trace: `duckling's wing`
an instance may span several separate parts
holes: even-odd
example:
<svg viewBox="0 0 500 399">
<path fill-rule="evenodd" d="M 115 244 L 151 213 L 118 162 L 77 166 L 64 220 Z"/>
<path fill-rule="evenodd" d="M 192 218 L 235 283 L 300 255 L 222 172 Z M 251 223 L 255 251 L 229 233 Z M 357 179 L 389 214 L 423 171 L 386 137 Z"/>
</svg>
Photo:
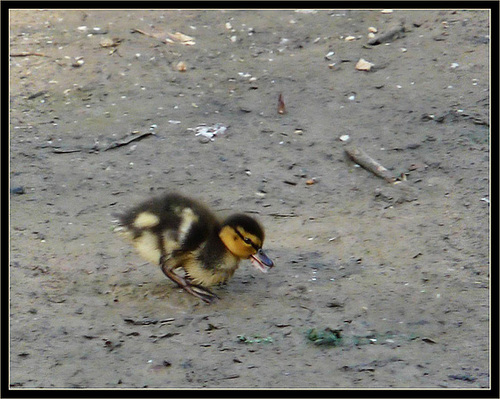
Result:
<svg viewBox="0 0 500 399">
<path fill-rule="evenodd" d="M 201 213 L 189 206 L 185 206 L 184 208 L 177 210 L 178 220 L 178 225 L 176 231 L 176 238 L 179 244 L 179 251 L 192 251 L 198 248 L 205 241 L 206 241 L 210 233 L 210 229 L 214 227 L 211 222 L 204 213 Z"/>
<path fill-rule="evenodd" d="M 182 252 L 192 251 L 198 248 L 217 230 L 218 222 L 210 210 L 202 204 L 187 197 L 177 194 L 167 194 L 167 195 L 150 199 L 121 215 L 118 220 L 121 230 L 127 234 L 133 241 L 141 240 L 141 237 L 152 235 L 158 237 L 158 249 L 166 254 L 170 252 L 169 248 Z"/>
</svg>

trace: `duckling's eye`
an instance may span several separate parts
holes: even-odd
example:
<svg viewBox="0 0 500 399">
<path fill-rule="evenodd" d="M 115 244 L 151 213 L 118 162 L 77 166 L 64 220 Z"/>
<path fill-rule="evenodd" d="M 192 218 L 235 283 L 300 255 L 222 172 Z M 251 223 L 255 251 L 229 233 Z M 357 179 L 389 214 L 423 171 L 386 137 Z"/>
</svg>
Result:
<svg viewBox="0 0 500 399">
<path fill-rule="evenodd" d="M 252 243 L 252 241 L 248 238 L 244 238 L 244 242 L 249 245 L 253 244 Z"/>
</svg>

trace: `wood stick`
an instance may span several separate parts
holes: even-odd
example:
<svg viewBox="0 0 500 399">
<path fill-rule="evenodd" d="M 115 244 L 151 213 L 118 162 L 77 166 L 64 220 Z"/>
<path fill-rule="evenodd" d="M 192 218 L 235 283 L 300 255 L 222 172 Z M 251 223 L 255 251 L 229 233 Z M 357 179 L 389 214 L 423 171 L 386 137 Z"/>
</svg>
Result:
<svg viewBox="0 0 500 399">
<path fill-rule="evenodd" d="M 81 149 L 69 149 L 53 148 L 53 153 L 58 154 L 62 154 L 71 153 L 80 152 L 83 150 Z"/>
<path fill-rule="evenodd" d="M 146 133 L 135 135 L 126 139 L 110 144 L 106 149 L 105 147 L 104 151 L 106 151 L 123 146 L 127 145 L 132 142 L 138 140 L 139 140 L 150 135 L 154 135 L 154 133 L 150 132 L 146 132 Z"/>
<path fill-rule="evenodd" d="M 150 37 L 157 39 L 165 43 L 173 43 L 173 40 L 170 39 L 166 37 L 167 33 L 163 32 L 148 32 L 140 29 L 134 28 L 133 27 L 132 32 L 133 33 L 137 32 L 144 35 Z"/>
<path fill-rule="evenodd" d="M 352 145 L 345 148 L 345 151 L 352 160 L 367 170 L 371 172 L 377 176 L 383 178 L 389 183 L 393 183 L 397 180 L 392 173 L 387 169 L 379 163 L 372 158 L 362 150 Z"/>
<path fill-rule="evenodd" d="M 22 57 L 33 56 L 48 57 L 50 57 L 46 55 L 41 53 L 29 52 L 23 52 L 19 53 L 13 53 L 8 56 L 13 57 Z"/>
<path fill-rule="evenodd" d="M 299 215 L 291 213 L 290 214 L 280 213 L 270 213 L 268 214 L 269 216 L 280 217 L 287 218 L 292 217 L 296 217 Z"/>
<path fill-rule="evenodd" d="M 394 41 L 405 36 L 405 29 L 404 25 L 399 25 L 397 26 L 392 28 L 386 32 L 381 34 L 370 40 L 368 42 L 369 45 L 376 45 L 384 43 L 389 43 Z"/>
</svg>

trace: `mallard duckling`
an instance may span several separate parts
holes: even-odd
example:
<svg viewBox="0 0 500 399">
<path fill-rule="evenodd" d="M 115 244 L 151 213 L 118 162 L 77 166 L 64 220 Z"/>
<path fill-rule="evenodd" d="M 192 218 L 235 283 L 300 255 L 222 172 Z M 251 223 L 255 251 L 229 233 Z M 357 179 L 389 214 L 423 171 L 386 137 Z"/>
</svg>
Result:
<svg viewBox="0 0 500 399">
<path fill-rule="evenodd" d="M 130 239 L 141 256 L 154 264 L 158 264 L 165 275 L 189 293 L 209 303 L 218 297 L 206 288 L 218 284 L 224 283 L 230 279 L 238 267 L 241 259 L 250 259 L 258 270 L 265 273 L 275 265 L 262 249 L 265 235 L 262 226 L 253 218 L 244 214 L 235 214 L 221 221 L 204 205 L 197 201 L 176 193 L 169 193 L 160 197 L 150 199 L 119 216 L 119 226 L 117 230 Z M 183 268 L 184 276 L 175 272 Z"/>
</svg>

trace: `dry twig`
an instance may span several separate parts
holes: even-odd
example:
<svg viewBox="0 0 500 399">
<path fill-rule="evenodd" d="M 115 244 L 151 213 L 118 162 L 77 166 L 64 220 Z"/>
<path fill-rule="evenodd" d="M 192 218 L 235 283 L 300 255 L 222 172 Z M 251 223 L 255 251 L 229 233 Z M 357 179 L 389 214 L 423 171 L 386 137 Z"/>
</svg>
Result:
<svg viewBox="0 0 500 399">
<path fill-rule="evenodd" d="M 345 148 L 345 151 L 352 160 L 375 175 L 384 179 L 389 183 L 393 183 L 397 180 L 392 173 L 387 169 L 368 155 L 362 150 L 352 145 Z"/>
<path fill-rule="evenodd" d="M 46 55 L 41 53 L 31 52 L 22 52 L 20 53 L 12 53 L 8 56 L 13 57 L 22 57 L 33 56 L 46 57 L 50 57 Z"/>
<path fill-rule="evenodd" d="M 108 147 L 103 150 L 106 151 L 127 145 L 132 142 L 135 141 L 140 140 L 147 136 L 154 135 L 154 133 L 150 132 L 146 132 L 146 133 L 135 135 L 117 142 L 111 143 Z"/>
</svg>

